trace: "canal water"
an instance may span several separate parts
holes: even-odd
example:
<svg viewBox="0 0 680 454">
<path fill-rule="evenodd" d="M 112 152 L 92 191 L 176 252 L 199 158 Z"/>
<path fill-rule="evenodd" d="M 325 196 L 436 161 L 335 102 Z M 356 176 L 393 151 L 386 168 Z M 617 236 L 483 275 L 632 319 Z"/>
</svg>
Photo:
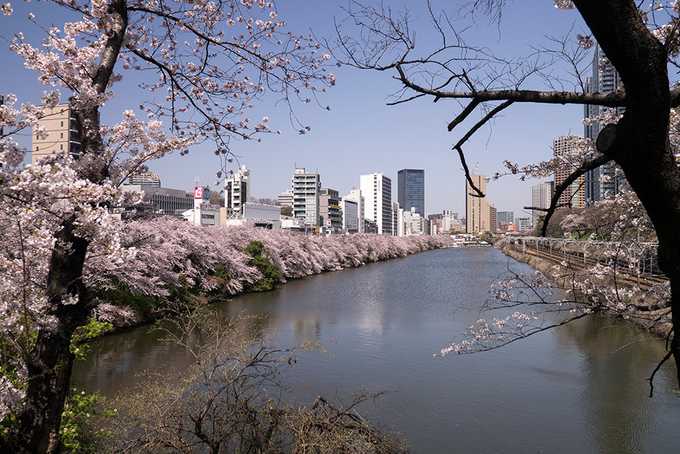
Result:
<svg viewBox="0 0 680 454">
<path fill-rule="evenodd" d="M 297 364 L 284 376 L 291 389 L 291 399 L 311 402 L 318 395 L 341 400 L 361 391 L 386 392 L 380 399 L 365 406 L 361 412 L 382 427 L 405 435 L 414 453 L 680 453 L 680 395 L 674 391 L 672 364 L 658 373 L 654 398 L 648 398 L 647 377 L 664 352 L 662 341 L 623 321 L 591 317 L 491 352 L 434 359 L 433 354 L 449 341 L 458 337 L 479 315 L 480 306 L 488 298 L 488 286 L 510 267 L 518 272 L 531 270 L 492 248 L 436 250 L 401 259 L 294 281 L 273 292 L 244 295 L 217 306 L 218 312 L 229 316 L 244 313 L 263 316 L 256 329 L 276 345 L 291 347 L 310 341 L 322 344 L 323 350 L 300 353 Z M 161 342 L 145 327 L 99 339 L 90 357 L 76 366 L 74 384 L 112 397 L 133 387 L 144 370 L 157 372 L 181 370 L 187 359 L 179 349 Z"/>
</svg>

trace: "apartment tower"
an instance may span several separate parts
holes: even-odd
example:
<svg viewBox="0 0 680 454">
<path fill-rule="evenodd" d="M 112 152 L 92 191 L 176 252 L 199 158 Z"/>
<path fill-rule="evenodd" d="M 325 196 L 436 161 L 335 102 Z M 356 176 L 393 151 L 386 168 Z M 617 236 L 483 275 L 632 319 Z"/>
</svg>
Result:
<svg viewBox="0 0 680 454">
<path fill-rule="evenodd" d="M 472 234 L 478 234 L 484 232 L 492 232 L 490 221 L 491 210 L 486 197 L 478 197 L 476 192 L 470 185 L 466 178 L 465 188 L 466 194 L 466 232 Z M 486 193 L 487 178 L 480 175 L 471 175 L 471 179 L 475 186 L 484 193 Z"/>
<path fill-rule="evenodd" d="M 375 223 L 377 227 L 377 234 L 393 235 L 393 228 L 392 197 L 391 188 L 391 179 L 385 176 L 381 173 L 374 173 L 360 176 L 360 191 L 364 198 L 364 218 Z"/>
</svg>

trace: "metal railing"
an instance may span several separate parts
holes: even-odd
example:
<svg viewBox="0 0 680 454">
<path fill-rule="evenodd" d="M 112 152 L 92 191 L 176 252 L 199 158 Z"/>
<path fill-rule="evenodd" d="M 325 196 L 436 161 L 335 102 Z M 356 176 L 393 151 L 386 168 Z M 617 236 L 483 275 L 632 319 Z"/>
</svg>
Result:
<svg viewBox="0 0 680 454">
<path fill-rule="evenodd" d="M 610 266 L 627 280 L 645 286 L 649 286 L 665 282 L 667 278 L 658 266 L 656 243 L 637 243 L 631 244 L 615 242 L 593 241 L 584 241 L 565 239 L 538 237 L 516 237 L 508 239 L 509 246 L 516 251 L 526 254 L 533 255 L 557 263 L 565 262 L 575 268 L 584 269 L 598 265 Z M 628 258 L 634 256 L 634 261 Z"/>
</svg>

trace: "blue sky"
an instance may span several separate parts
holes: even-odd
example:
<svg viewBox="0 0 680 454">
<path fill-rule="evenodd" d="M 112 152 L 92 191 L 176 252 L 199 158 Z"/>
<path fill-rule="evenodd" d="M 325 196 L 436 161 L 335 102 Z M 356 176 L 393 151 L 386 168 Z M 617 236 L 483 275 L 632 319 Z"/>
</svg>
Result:
<svg viewBox="0 0 680 454">
<path fill-rule="evenodd" d="M 390 74 L 337 68 L 337 85 L 320 99 L 330 112 L 313 105 L 297 106 L 296 113 L 311 129 L 311 134 L 299 135 L 289 124 L 287 110 L 268 101 L 263 108 L 271 118 L 272 129 L 281 129 L 283 134 L 264 136 L 261 143 L 234 141 L 232 145 L 241 162 L 251 169 L 253 194 L 259 197 L 274 197 L 289 187 L 291 176 L 295 165 L 320 171 L 323 186 L 338 189 L 342 195 L 357 185 L 361 173 L 382 172 L 394 180 L 393 191 L 396 200 L 396 172 L 402 168 L 424 168 L 426 176 L 426 209 L 429 214 L 447 209 L 464 212 L 464 177 L 458 158 L 450 148 L 465 131 L 464 127 L 447 133 L 446 125 L 461 108 L 457 102 L 422 100 L 393 107 L 386 106 L 387 97 L 399 87 Z M 573 133 L 582 134 L 582 106 L 516 105 L 494 123 L 493 128 L 480 131 L 466 147 L 469 164 L 483 174 L 489 175 L 502 168 L 503 159 L 529 162 L 549 158 L 553 136 Z M 560 35 L 575 25 L 575 31 L 585 32 L 576 12 L 555 9 L 551 0 L 513 0 L 505 10 L 500 27 L 480 16 L 465 36 L 468 43 L 487 47 L 506 58 L 524 55 L 543 42 L 546 35 Z M 0 85 L 3 91 L 17 93 L 19 100 L 36 101 L 44 89 L 16 56 L 7 50 L 7 39 L 21 29 L 30 38 L 39 37 L 40 29 L 27 25 L 26 14 L 33 10 L 44 23 L 43 13 L 56 25 L 62 25 L 65 16 L 42 3 L 22 3 L 15 3 L 15 16 L 0 18 L 0 53 L 3 69 L 0 73 Z M 208 145 L 203 145 L 185 157 L 173 156 L 151 163 L 150 167 L 159 173 L 165 186 L 190 189 L 197 178 L 203 184 L 214 184 L 218 164 Z M 348 2 L 333 0 L 278 0 L 279 13 L 294 31 L 313 30 L 317 36 L 333 37 L 333 17 L 343 17 L 341 9 Z M 511 176 L 489 184 L 488 196 L 499 211 L 513 210 L 519 215 L 522 207 L 530 203 L 530 182 L 522 182 Z M 433 45 L 432 29 L 426 17 L 423 0 L 384 0 L 396 9 L 407 5 L 411 11 L 417 36 L 417 49 Z M 103 118 L 118 118 L 122 109 L 137 105 L 140 93 L 133 90 L 120 90 L 115 99 L 104 107 Z M 460 10 L 470 0 L 450 1 L 433 2 L 435 9 L 445 9 L 451 18 L 459 17 Z"/>
</svg>

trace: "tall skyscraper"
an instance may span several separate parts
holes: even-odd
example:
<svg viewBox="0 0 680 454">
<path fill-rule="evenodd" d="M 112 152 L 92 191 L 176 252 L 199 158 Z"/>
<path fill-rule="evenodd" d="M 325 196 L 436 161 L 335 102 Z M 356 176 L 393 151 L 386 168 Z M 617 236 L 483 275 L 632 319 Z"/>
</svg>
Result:
<svg viewBox="0 0 680 454">
<path fill-rule="evenodd" d="M 554 192 L 554 184 L 554 181 L 544 182 L 531 186 L 531 198 L 533 207 L 546 209 L 550 207 L 551 200 Z M 545 215 L 545 211 L 536 210 L 532 210 L 532 217 L 533 225 L 537 225 L 540 218 Z"/>
<path fill-rule="evenodd" d="M 408 211 L 412 208 L 415 208 L 415 212 L 425 217 L 425 179 L 424 170 L 420 169 L 403 169 L 398 171 L 398 201 L 400 208 Z"/>
<path fill-rule="evenodd" d="M 246 203 L 251 190 L 250 183 L 250 172 L 244 165 L 235 172 L 233 172 L 225 179 L 225 206 L 228 218 L 239 218 L 243 216 L 245 203 Z"/>
<path fill-rule="evenodd" d="M 588 205 L 601 200 L 606 197 L 614 195 L 619 192 L 625 183 L 625 179 L 621 170 L 612 162 L 587 172 L 585 176 L 585 198 Z M 622 89 L 623 85 L 617 71 L 605 55 L 598 44 L 594 48 L 591 77 L 586 82 L 588 92 L 593 93 L 608 94 Z M 612 109 L 600 106 L 584 105 L 584 136 L 591 139 L 594 143 L 603 126 L 596 118 L 605 112 L 605 109 Z M 625 108 L 617 107 L 615 112 L 622 114 Z"/>
<path fill-rule="evenodd" d="M 307 172 L 304 168 L 296 168 L 292 180 L 293 204 L 293 215 L 295 218 L 302 219 L 305 225 L 315 227 L 320 226 L 319 198 L 321 186 L 320 177 L 318 173 Z"/>
<path fill-rule="evenodd" d="M 470 187 L 469 183 L 466 178 L 465 188 L 466 194 L 466 233 L 476 234 L 491 231 L 490 218 L 490 207 L 486 197 L 475 197 L 476 192 Z M 486 194 L 486 188 L 487 178 L 479 175 L 470 175 L 475 186 Z"/>
<path fill-rule="evenodd" d="M 319 201 L 319 211 L 321 226 L 330 231 L 336 233 L 342 232 L 343 227 L 342 212 L 340 204 L 340 199 L 338 191 L 330 188 L 324 188 L 320 190 Z"/>
<path fill-rule="evenodd" d="M 574 147 L 579 146 L 579 137 L 571 136 L 561 136 L 554 139 L 553 144 L 553 148 L 554 156 L 560 164 L 555 173 L 555 186 L 561 184 L 575 169 L 576 164 L 571 162 L 570 157 L 574 151 Z M 570 206 L 573 208 L 581 208 L 585 207 L 585 177 L 581 176 L 574 181 L 562 194 L 559 199 L 558 204 L 562 206 Z"/>
<path fill-rule="evenodd" d="M 393 222 L 392 203 L 391 180 L 380 172 L 360 176 L 360 191 L 364 198 L 365 205 L 364 218 L 375 223 L 377 227 L 377 233 L 389 235 L 393 234 L 392 228 Z"/>
</svg>

